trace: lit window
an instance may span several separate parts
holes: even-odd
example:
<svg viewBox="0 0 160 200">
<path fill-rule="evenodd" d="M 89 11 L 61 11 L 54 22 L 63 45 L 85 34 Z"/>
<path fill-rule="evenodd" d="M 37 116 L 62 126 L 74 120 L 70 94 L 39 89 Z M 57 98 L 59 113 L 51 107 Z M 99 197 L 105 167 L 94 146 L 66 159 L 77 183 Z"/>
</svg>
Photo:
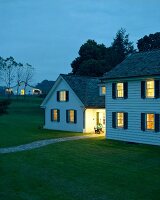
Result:
<svg viewBox="0 0 160 200">
<path fill-rule="evenodd" d="M 66 91 L 60 91 L 59 94 L 59 100 L 62 101 L 66 101 Z"/>
<path fill-rule="evenodd" d="M 146 114 L 146 129 L 149 130 L 154 130 L 155 128 L 155 115 L 153 114 Z"/>
<path fill-rule="evenodd" d="M 122 83 L 117 83 L 117 88 L 116 86 L 117 90 L 117 97 L 119 98 L 123 98 L 124 96 L 124 84 Z"/>
<path fill-rule="evenodd" d="M 57 110 L 53 110 L 53 120 L 56 121 L 57 121 L 58 117 L 58 113 Z"/>
<path fill-rule="evenodd" d="M 155 94 L 155 90 L 154 87 L 155 89 L 155 84 L 153 83 L 156 83 L 152 80 L 153 81 L 146 81 L 146 97 L 149 98 L 154 98 Z"/>
<path fill-rule="evenodd" d="M 58 109 L 52 109 L 51 112 L 51 121 L 59 121 L 59 116 L 60 114 Z"/>
<path fill-rule="evenodd" d="M 77 112 L 78 111 L 74 110 L 70 109 L 72 110 L 66 110 L 66 122 L 69 123 L 77 123 Z"/>
<path fill-rule="evenodd" d="M 25 95 L 25 90 L 23 88 L 21 91 L 21 95 Z"/>
<path fill-rule="evenodd" d="M 101 88 L 101 94 L 104 95 L 106 94 L 106 88 L 107 87 L 103 86 Z"/>
<path fill-rule="evenodd" d="M 74 114 L 74 110 L 69 110 L 69 122 L 74 123 L 74 118 L 75 118 Z"/>
<path fill-rule="evenodd" d="M 117 113 L 117 127 L 122 128 L 124 127 L 124 113 Z"/>
</svg>

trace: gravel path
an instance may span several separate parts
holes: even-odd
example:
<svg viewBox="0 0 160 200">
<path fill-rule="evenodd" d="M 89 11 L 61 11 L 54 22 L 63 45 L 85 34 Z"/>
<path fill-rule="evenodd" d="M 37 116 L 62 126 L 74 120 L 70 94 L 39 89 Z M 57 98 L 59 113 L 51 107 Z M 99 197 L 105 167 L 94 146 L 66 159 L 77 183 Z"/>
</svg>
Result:
<svg viewBox="0 0 160 200">
<path fill-rule="evenodd" d="M 97 135 L 99 134 L 95 135 L 94 133 L 94 135 L 78 136 L 67 137 L 61 138 L 49 139 L 36 141 L 31 143 L 17 146 L 10 147 L 0 148 L 0 154 L 11 153 L 17 152 L 30 150 L 42 147 L 50 144 L 62 142 L 66 141 L 70 141 L 82 139 L 92 138 L 101 136 L 103 135 Z"/>
</svg>

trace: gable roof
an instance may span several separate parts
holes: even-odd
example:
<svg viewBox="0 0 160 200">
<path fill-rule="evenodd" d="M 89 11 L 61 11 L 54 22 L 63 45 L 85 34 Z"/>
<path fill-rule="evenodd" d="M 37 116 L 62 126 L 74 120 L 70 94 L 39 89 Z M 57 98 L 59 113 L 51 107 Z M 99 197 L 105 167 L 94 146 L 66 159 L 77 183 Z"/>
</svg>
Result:
<svg viewBox="0 0 160 200">
<path fill-rule="evenodd" d="M 61 79 L 65 81 L 73 91 L 75 94 L 86 108 L 105 108 L 105 96 L 100 96 L 99 93 L 99 78 L 91 77 L 80 76 L 74 75 L 70 75 L 60 74 L 52 88 L 44 100 L 41 105 L 41 107 L 44 107 L 52 95 L 52 94 L 55 90 Z"/>
<path fill-rule="evenodd" d="M 84 105 L 85 107 L 96 108 L 104 108 L 105 106 L 105 96 L 100 96 L 99 93 L 99 88 L 98 84 L 99 82 L 99 78 L 91 77 L 80 76 L 72 75 L 67 75 L 61 74 L 61 75 L 63 78 L 65 80 L 75 93 Z"/>
<path fill-rule="evenodd" d="M 160 75 L 160 50 L 154 50 L 152 51 L 136 53 L 135 53 L 129 56 L 121 63 L 114 68 L 109 72 L 105 74 L 103 79 L 112 79 L 121 78 L 132 77 L 136 77 L 152 75 Z"/>
</svg>

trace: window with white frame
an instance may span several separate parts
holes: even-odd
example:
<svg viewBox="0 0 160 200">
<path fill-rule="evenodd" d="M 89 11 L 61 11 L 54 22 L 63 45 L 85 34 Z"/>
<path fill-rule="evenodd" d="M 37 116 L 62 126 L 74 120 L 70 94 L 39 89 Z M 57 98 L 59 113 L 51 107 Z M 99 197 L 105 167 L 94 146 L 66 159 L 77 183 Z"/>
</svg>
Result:
<svg viewBox="0 0 160 200">
<path fill-rule="evenodd" d="M 124 96 L 124 84 L 122 83 L 117 83 L 116 86 L 116 97 L 121 98 L 125 97 Z"/>
<path fill-rule="evenodd" d="M 122 113 L 117 113 L 117 127 L 119 128 L 123 128 L 124 126 L 124 113 L 120 112 Z"/>
<path fill-rule="evenodd" d="M 154 98 L 155 94 L 155 81 L 153 80 L 148 80 L 150 81 L 146 81 L 146 98 Z"/>
</svg>

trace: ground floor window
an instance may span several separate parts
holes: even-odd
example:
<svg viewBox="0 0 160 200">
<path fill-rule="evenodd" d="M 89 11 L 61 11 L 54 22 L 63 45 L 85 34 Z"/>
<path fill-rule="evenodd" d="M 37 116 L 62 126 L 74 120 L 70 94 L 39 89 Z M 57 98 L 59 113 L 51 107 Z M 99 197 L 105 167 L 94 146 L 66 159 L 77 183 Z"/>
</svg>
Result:
<svg viewBox="0 0 160 200">
<path fill-rule="evenodd" d="M 66 110 L 66 122 L 69 123 L 77 123 L 77 111 L 72 109 L 68 110 Z"/>
<path fill-rule="evenodd" d="M 115 128 L 120 128 L 127 129 L 128 127 L 128 113 L 124 112 L 112 112 L 112 127 Z"/>
<path fill-rule="evenodd" d="M 149 130 L 154 130 L 155 128 L 155 115 L 153 114 L 146 114 L 146 129 Z"/>
<path fill-rule="evenodd" d="M 60 120 L 60 113 L 59 109 L 52 109 L 51 112 L 51 121 L 59 122 Z"/>
<path fill-rule="evenodd" d="M 124 113 L 117 113 L 117 127 L 119 128 L 123 128 L 124 126 Z"/>
<path fill-rule="evenodd" d="M 141 113 L 141 130 L 144 131 L 152 131 L 159 132 L 160 130 L 160 114 L 148 113 Z"/>
</svg>

